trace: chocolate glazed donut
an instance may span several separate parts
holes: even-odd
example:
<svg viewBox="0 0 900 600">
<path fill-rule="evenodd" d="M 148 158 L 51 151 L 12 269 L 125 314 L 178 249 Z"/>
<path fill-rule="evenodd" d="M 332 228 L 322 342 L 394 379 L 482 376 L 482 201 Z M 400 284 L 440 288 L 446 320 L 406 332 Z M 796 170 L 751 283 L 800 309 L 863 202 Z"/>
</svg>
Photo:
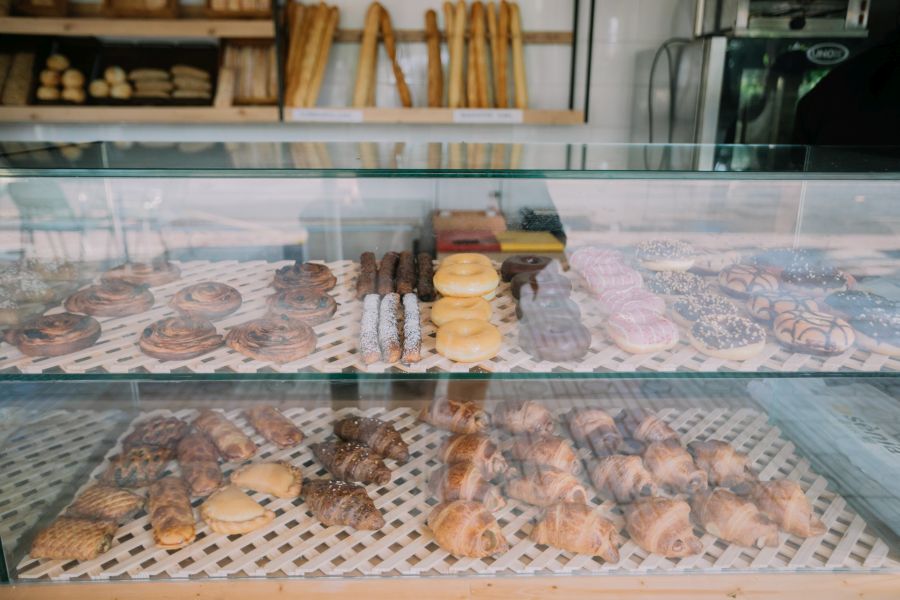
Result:
<svg viewBox="0 0 900 600">
<path fill-rule="evenodd" d="M 193 318 L 215 320 L 223 318 L 239 309 L 242 304 L 242 297 L 238 290 L 226 284 L 215 282 L 204 282 L 183 288 L 171 299 L 170 306 L 182 314 Z"/>
<path fill-rule="evenodd" d="M 146 287 L 133 285 L 120 280 L 111 280 L 89 286 L 74 293 L 65 300 L 65 307 L 68 311 L 96 316 L 117 317 L 132 315 L 143 312 L 151 308 L 154 303 L 154 296 Z"/>
<path fill-rule="evenodd" d="M 316 346 L 316 336 L 311 326 L 300 321 L 293 321 L 282 317 L 256 319 L 234 327 L 226 337 L 227 345 L 238 352 L 258 360 L 285 363 L 300 359 L 312 353 Z"/>
<path fill-rule="evenodd" d="M 336 311 L 337 305 L 335 301 L 330 295 L 302 288 L 277 292 L 266 300 L 269 307 L 268 316 L 276 318 L 281 317 L 294 320 L 302 321 L 310 325 L 317 325 L 328 321 Z"/>
<path fill-rule="evenodd" d="M 531 273 L 541 271 L 552 267 L 555 273 L 555 265 L 550 258 L 536 255 L 516 255 L 505 259 L 501 266 L 501 277 L 503 281 L 508 282 L 512 280 L 512 278 L 521 273 Z"/>
<path fill-rule="evenodd" d="M 139 341 L 139 345 L 142 351 L 149 356 L 163 360 L 185 360 L 199 356 L 220 347 L 223 343 L 223 337 L 217 333 L 215 326 L 207 320 L 188 317 L 170 317 L 155 322 L 145 328 L 142 333 Z"/>
<path fill-rule="evenodd" d="M 530 355 L 541 360 L 560 362 L 579 359 L 586 354 L 591 344 L 591 335 L 587 328 L 578 321 L 571 318 L 547 315 L 544 319 L 536 320 L 530 320 L 520 323 L 519 340 L 520 346 Z"/>
<path fill-rule="evenodd" d="M 526 297 L 568 297 L 572 289 L 571 281 L 566 277 L 557 273 L 537 271 L 539 272 L 521 273 L 511 279 L 510 289 L 514 298 L 519 299 Z"/>
<path fill-rule="evenodd" d="M 273 286 L 279 291 L 294 288 L 312 288 L 324 292 L 334 288 L 337 280 L 327 265 L 308 262 L 302 263 L 296 260 L 295 264 L 282 267 L 276 270 L 273 282 Z"/>
<path fill-rule="evenodd" d="M 95 343 L 100 336 L 101 330 L 99 322 L 91 316 L 63 312 L 39 317 L 20 328 L 8 331 L 5 339 L 17 346 L 22 353 L 29 356 L 58 356 L 68 354 L 88 347 Z"/>
<path fill-rule="evenodd" d="M 107 281 L 118 280 L 135 285 L 145 285 L 153 287 L 163 285 L 179 279 L 181 275 L 179 267 L 166 261 L 155 261 L 151 263 L 126 263 L 113 268 L 104 273 L 100 279 Z"/>
</svg>

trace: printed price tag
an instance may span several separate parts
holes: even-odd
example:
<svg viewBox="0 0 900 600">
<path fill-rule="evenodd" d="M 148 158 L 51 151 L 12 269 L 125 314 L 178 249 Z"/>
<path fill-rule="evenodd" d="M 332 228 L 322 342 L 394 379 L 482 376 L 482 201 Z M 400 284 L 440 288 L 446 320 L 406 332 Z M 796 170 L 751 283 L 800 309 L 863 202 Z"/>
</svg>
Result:
<svg viewBox="0 0 900 600">
<path fill-rule="evenodd" d="M 523 122 L 523 111 L 516 109 L 456 109 L 453 113 L 453 123 L 492 124 L 518 124 Z"/>
<path fill-rule="evenodd" d="M 293 121 L 313 122 L 340 123 L 359 123 L 363 122 L 363 112 L 359 110 L 347 110 L 294 108 L 291 113 L 291 117 Z"/>
</svg>

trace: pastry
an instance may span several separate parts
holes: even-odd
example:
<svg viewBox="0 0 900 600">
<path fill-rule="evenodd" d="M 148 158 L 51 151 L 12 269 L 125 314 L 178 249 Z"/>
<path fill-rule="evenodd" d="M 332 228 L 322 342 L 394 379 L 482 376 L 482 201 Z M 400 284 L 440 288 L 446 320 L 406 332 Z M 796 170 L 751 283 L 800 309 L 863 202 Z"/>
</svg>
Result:
<svg viewBox="0 0 900 600">
<path fill-rule="evenodd" d="M 577 271 L 581 272 L 590 266 L 596 264 L 624 264 L 624 256 L 618 250 L 603 248 L 592 246 L 587 246 L 576 249 L 568 255 L 568 261 L 570 266 Z"/>
<path fill-rule="evenodd" d="M 100 476 L 100 480 L 107 484 L 127 488 L 138 488 L 147 486 L 158 479 L 162 474 L 168 463 L 173 456 L 173 451 L 167 448 L 148 446 L 137 446 L 127 449 L 110 459 L 106 471 Z"/>
<path fill-rule="evenodd" d="M 132 81 L 155 80 L 168 80 L 170 77 L 169 72 L 162 69 L 148 68 L 140 68 L 129 71 L 128 75 L 128 79 Z"/>
<path fill-rule="evenodd" d="M 657 497 L 643 499 L 626 506 L 624 510 L 627 531 L 634 542 L 646 551 L 670 558 L 683 557 L 698 554 L 703 551 L 703 543 L 694 535 L 690 519 L 690 506 L 684 501 Z"/>
<path fill-rule="evenodd" d="M 600 294 L 611 289 L 625 289 L 639 287 L 643 284 L 643 277 L 639 272 L 623 264 L 617 263 L 599 263 L 591 265 L 580 272 L 590 290 L 595 294 Z"/>
<path fill-rule="evenodd" d="M 456 434 L 449 437 L 444 441 L 438 452 L 438 459 L 447 464 L 472 463 L 479 469 L 487 480 L 494 480 L 506 473 L 508 466 L 506 461 L 497 445 L 486 435 L 474 433 L 468 434 Z"/>
<path fill-rule="evenodd" d="M 208 321 L 189 317 L 169 317 L 155 322 L 143 329 L 139 342 L 142 351 L 149 356 L 162 360 L 185 360 L 205 354 L 221 346 L 224 340 L 218 333 L 214 325 Z"/>
<path fill-rule="evenodd" d="M 58 101 L 61 97 L 61 92 L 59 88 L 46 86 L 42 86 L 37 88 L 35 95 L 38 100 L 49 102 L 53 102 Z"/>
<path fill-rule="evenodd" d="M 414 292 L 416 284 L 416 273 L 415 260 L 411 251 L 403 251 L 399 256 L 399 260 L 396 272 L 396 292 L 402 296 Z"/>
<path fill-rule="evenodd" d="M 554 428 L 554 421 L 550 411 L 541 404 L 532 400 L 511 399 L 500 403 L 495 409 L 493 419 L 494 425 L 515 434 L 529 433 L 540 434 L 551 434 Z"/>
<path fill-rule="evenodd" d="M 337 280 L 329 268 L 323 264 L 307 262 L 303 263 L 297 261 L 292 265 L 287 265 L 276 270 L 273 282 L 274 287 L 279 291 L 294 288 L 306 288 L 316 290 L 323 293 L 334 288 Z"/>
<path fill-rule="evenodd" d="M 409 451 L 408 446 L 391 422 L 386 422 L 376 418 L 354 416 L 341 419 L 334 423 L 334 433 L 343 440 L 353 442 L 358 442 L 366 445 L 377 454 L 383 457 L 390 458 L 401 464 L 406 463 L 409 459 Z"/>
<path fill-rule="evenodd" d="M 874 293 L 858 290 L 849 290 L 831 293 L 823 299 L 823 308 L 837 316 L 848 320 L 885 314 L 892 315 L 900 311 L 900 305 L 895 301 Z M 818 310 L 814 303 L 811 307 L 803 307 L 804 310 Z"/>
<path fill-rule="evenodd" d="M 375 255 L 371 252 L 363 252 L 360 257 L 360 271 L 357 280 L 357 290 L 356 295 L 357 299 L 361 300 L 370 294 L 376 293 L 377 265 Z"/>
<path fill-rule="evenodd" d="M 121 281 L 109 281 L 87 287 L 76 292 L 67 298 L 65 302 L 65 307 L 68 311 L 96 316 L 114 317 L 133 315 L 149 310 L 153 306 L 154 298 L 151 292 L 144 287 L 135 286 Z"/>
<path fill-rule="evenodd" d="M 180 440 L 188 433 L 190 426 L 184 421 L 176 417 L 165 417 L 159 416 L 138 423 L 133 430 L 122 442 L 123 448 L 127 449 L 138 446 L 148 446 L 164 448 L 174 450 Z"/>
<path fill-rule="evenodd" d="M 821 312 L 803 311 L 791 311 L 780 314 L 773 323 L 773 329 L 776 339 L 789 349 L 795 352 L 830 355 L 843 353 L 851 348 L 856 339 L 855 333 L 848 323 L 842 319 Z"/>
<path fill-rule="evenodd" d="M 540 319 L 532 319 L 521 323 L 519 329 L 519 344 L 523 350 L 538 360 L 561 362 L 577 360 L 583 357 L 590 348 L 592 340 L 590 332 L 581 322 L 564 316 L 554 315 L 548 315 Z"/>
<path fill-rule="evenodd" d="M 85 82 L 85 77 L 78 69 L 69 68 L 62 73 L 60 81 L 64 88 L 74 88 L 83 87 Z"/>
<path fill-rule="evenodd" d="M 568 278 L 560 274 L 545 270 L 531 273 L 521 273 L 512 278 L 510 285 L 510 291 L 515 299 L 529 298 L 539 298 L 551 296 L 560 297 L 568 297 L 572 290 L 572 283 Z"/>
<path fill-rule="evenodd" d="M 442 502 L 457 500 L 474 500 L 482 503 L 488 510 L 493 511 L 503 508 L 506 504 L 499 488 L 491 484 L 483 475 L 482 471 L 472 462 L 457 462 L 443 467 L 431 473 L 429 480 L 429 490 L 432 495 Z"/>
<path fill-rule="evenodd" d="M 139 495 L 117 487 L 100 484 L 93 484 L 79 494 L 75 501 L 70 505 L 66 512 L 67 516 L 122 522 L 143 508 L 145 499 Z"/>
<path fill-rule="evenodd" d="M 113 521 L 65 517 L 59 517 L 36 535 L 29 551 L 29 556 L 34 559 L 75 560 L 84 561 L 93 559 L 110 549 L 118 525 Z"/>
<path fill-rule="evenodd" d="M 502 553 L 508 550 L 508 544 L 495 519 L 487 508 L 483 504 L 473 501 L 457 500 L 450 502 L 440 503 L 433 508 L 427 519 L 427 523 L 440 547 L 453 555 L 480 558 Z"/>
<path fill-rule="evenodd" d="M 317 459 L 334 478 L 349 481 L 355 481 L 367 484 L 374 483 L 380 485 L 385 485 L 391 481 L 391 471 L 383 462 L 381 458 L 366 446 L 357 442 L 327 441 L 322 443 L 312 444 L 310 448 Z"/>
<path fill-rule="evenodd" d="M 271 495 L 279 498 L 292 499 L 300 495 L 302 484 L 302 475 L 300 469 L 285 462 L 271 462 L 245 465 L 232 473 L 230 479 L 232 485 Z"/>
<path fill-rule="evenodd" d="M 518 319 L 525 321 L 534 321 L 541 322 L 553 318 L 563 318 L 576 321 L 581 321 L 581 311 L 578 305 L 569 298 L 549 296 L 526 296 L 520 298 L 516 306 L 516 315 Z"/>
<path fill-rule="evenodd" d="M 688 449 L 694 458 L 695 465 L 707 473 L 709 485 L 713 487 L 722 487 L 729 488 L 738 493 L 746 493 L 749 489 L 750 484 L 755 481 L 756 477 L 750 469 L 750 459 L 745 453 L 739 452 L 726 442 L 714 440 L 693 442 L 688 445 Z"/>
<path fill-rule="evenodd" d="M 745 298 L 757 294 L 777 291 L 779 286 L 777 277 L 767 270 L 761 267 L 751 265 L 737 264 L 723 269 L 718 276 L 718 283 L 727 294 L 740 298 Z"/>
<path fill-rule="evenodd" d="M 499 353 L 502 345 L 502 336 L 499 331 L 494 325 L 480 320 L 469 319 L 452 321 L 439 328 L 436 337 L 436 352 L 456 362 L 469 363 L 481 362 L 491 359 Z"/>
<path fill-rule="evenodd" d="M 758 354 L 763 350 L 766 340 L 766 334 L 763 328 L 749 319 L 735 315 L 716 315 L 701 318 L 692 325 L 689 334 L 689 340 L 696 349 L 706 355 L 727 360 L 746 360 Z"/>
<path fill-rule="evenodd" d="M 215 282 L 205 282 L 189 286 L 178 291 L 170 302 L 170 306 L 186 316 L 198 319 L 217 320 L 225 317 L 237 311 L 242 306 L 242 297 L 238 290 L 226 284 Z"/>
<path fill-rule="evenodd" d="M 395 293 L 387 293 L 382 297 L 379 309 L 378 330 L 378 338 L 382 361 L 389 364 L 399 362 L 402 351 L 398 325 L 400 296 Z"/>
<path fill-rule="evenodd" d="M 414 293 L 407 293 L 402 298 L 404 310 L 403 327 L 403 347 L 401 355 L 401 361 L 405 364 L 411 364 L 421 360 L 421 344 L 422 338 L 419 305 L 419 301 L 417 297 Z"/>
<path fill-rule="evenodd" d="M 566 417 L 571 435 L 578 444 L 587 445 L 591 448 L 596 456 L 601 457 L 614 454 L 619 450 L 623 442 L 623 438 L 613 418 L 604 411 L 597 409 L 586 408 L 582 409 L 573 409 Z"/>
<path fill-rule="evenodd" d="M 716 489 L 701 492 L 691 498 L 692 513 L 695 519 L 707 532 L 728 542 L 747 547 L 777 547 L 779 543 L 778 526 L 762 515 L 754 504 L 725 489 Z"/>
<path fill-rule="evenodd" d="M 211 440 L 223 458 L 227 461 L 240 461 L 247 460 L 257 452 L 257 445 L 236 426 L 221 413 L 208 409 L 201 409 L 193 425 Z"/>
<path fill-rule="evenodd" d="M 617 503 L 624 504 L 632 502 L 642 497 L 654 496 L 659 492 L 651 474 L 646 468 L 639 456 L 615 454 L 600 459 L 593 467 L 590 472 L 591 481 L 599 493 Z"/>
<path fill-rule="evenodd" d="M 619 547 L 624 541 L 611 521 L 601 516 L 597 509 L 582 503 L 561 502 L 548 507 L 542 512 L 530 535 L 530 539 L 537 544 L 544 544 L 575 553 L 602 557 L 606 562 L 615 563 L 619 560 Z"/>
<path fill-rule="evenodd" d="M 772 323 L 777 316 L 785 312 L 794 311 L 818 311 L 819 308 L 815 301 L 787 293 L 781 292 L 765 292 L 751 296 L 747 303 L 747 309 L 751 316 L 757 320 L 766 323 Z"/>
<path fill-rule="evenodd" d="M 180 440 L 177 445 L 176 456 L 183 479 L 189 485 L 192 496 L 205 497 L 217 489 L 222 484 L 222 473 L 218 463 L 219 454 L 216 448 L 206 436 L 199 432 L 191 432 Z"/>
<path fill-rule="evenodd" d="M 379 342 L 378 327 L 379 319 L 380 297 L 378 294 L 370 294 L 365 297 L 363 304 L 363 313 L 360 325 L 359 351 L 365 364 L 371 364 L 381 360 L 381 347 Z"/>
<path fill-rule="evenodd" d="M 335 480 L 311 480 L 304 487 L 304 498 L 312 514 L 325 526 L 348 526 L 358 530 L 377 530 L 383 527 L 385 523 L 381 514 L 362 486 Z"/>
<path fill-rule="evenodd" d="M 281 318 L 302 321 L 312 326 L 327 322 L 332 318 L 337 308 L 337 303 L 330 295 L 308 288 L 301 288 L 285 289 L 269 297 L 267 303 L 269 308 L 267 317 L 277 319 Z"/>
<path fill-rule="evenodd" d="M 695 322 L 703 318 L 721 315 L 738 315 L 737 307 L 725 297 L 715 294 L 706 294 L 679 297 L 673 304 L 672 311 L 673 320 L 686 327 L 690 327 Z"/>
<path fill-rule="evenodd" d="M 577 474 L 581 471 L 581 463 L 578 456 L 568 441 L 561 437 L 550 435 L 539 435 L 535 436 L 523 436 L 516 438 L 510 449 L 510 453 L 513 459 L 528 463 L 554 468 L 568 473 Z"/>
<path fill-rule="evenodd" d="M 127 78 L 126 72 L 120 66 L 109 66 L 104 71 L 104 80 L 110 84 L 115 84 L 125 82 Z"/>
<path fill-rule="evenodd" d="M 784 269 L 795 266 L 821 263 L 823 259 L 823 255 L 820 251 L 806 248 L 772 248 L 763 251 L 757 254 L 750 259 L 750 263 L 757 266 L 762 267 L 777 275 L 781 273 Z"/>
<path fill-rule="evenodd" d="M 127 83 L 121 83 L 110 86 L 109 91 L 109 96 L 113 98 L 125 100 L 130 99 L 133 93 L 132 87 Z"/>
<path fill-rule="evenodd" d="M 63 259 L 39 259 L 33 258 L 24 260 L 24 272 L 30 272 L 45 282 L 54 283 L 76 283 L 81 277 L 81 268 L 77 265 Z"/>
<path fill-rule="evenodd" d="M 611 315 L 639 310 L 655 312 L 661 315 L 665 313 L 666 307 L 665 301 L 659 296 L 640 287 L 631 287 L 629 288 L 613 288 L 607 289 L 596 296 L 596 304 L 606 315 Z"/>
<path fill-rule="evenodd" d="M 7 331 L 6 340 L 17 347 L 26 356 L 59 356 L 78 351 L 91 346 L 99 339 L 101 332 L 100 324 L 93 317 L 65 312 L 37 317 L 18 328 Z"/>
<path fill-rule="evenodd" d="M 103 281 L 119 280 L 138 286 L 144 285 L 153 287 L 160 286 L 178 280 L 181 275 L 179 267 L 166 261 L 158 260 L 151 263 L 127 263 L 113 268 L 105 272 L 102 276 Z"/>
<path fill-rule="evenodd" d="M 213 532 L 229 535 L 248 533 L 267 525 L 275 518 L 275 513 L 265 508 L 251 498 L 235 485 L 228 485 L 211 495 L 200 507 L 200 516 Z"/>
<path fill-rule="evenodd" d="M 681 272 L 690 269 L 694 263 L 694 248 L 686 242 L 666 240 L 649 240 L 637 244 L 635 248 L 635 256 L 640 262 L 641 266 L 649 270 L 656 271 Z"/>
<path fill-rule="evenodd" d="M 634 310 L 629 312 L 619 313 L 610 317 L 607 322 L 607 332 L 615 344 L 624 351 L 635 354 L 657 352 L 672 349 L 678 342 L 679 336 L 677 327 L 668 319 L 654 312 L 646 310 Z"/>
<path fill-rule="evenodd" d="M 431 255 L 427 253 L 419 253 L 417 257 L 417 282 L 416 291 L 420 300 L 424 302 L 430 302 L 434 300 L 436 296 L 436 292 L 433 282 L 433 263 Z"/>
<path fill-rule="evenodd" d="M 587 504 L 589 494 L 578 478 L 571 473 L 547 467 L 527 467 L 524 475 L 510 480 L 506 484 L 507 493 L 511 497 L 533 505 L 544 507 L 563 502 Z"/>
<path fill-rule="evenodd" d="M 178 64 L 171 67 L 170 70 L 173 76 L 180 77 L 186 77 L 210 81 L 210 74 L 205 70 L 190 66 L 188 65 Z"/>
<path fill-rule="evenodd" d="M 868 351 L 894 357 L 900 356 L 900 312 L 894 312 L 893 314 L 872 312 L 850 322 L 854 330 L 860 346 Z"/>
<path fill-rule="evenodd" d="M 490 425 L 490 416 L 472 401 L 449 399 L 434 399 L 428 407 L 422 409 L 419 419 L 435 427 L 457 433 L 467 434 L 472 433 L 483 433 Z"/>
<path fill-rule="evenodd" d="M 649 444 L 644 452 L 643 461 L 659 487 L 677 493 L 693 494 L 706 489 L 708 485 L 707 473 L 695 465 L 691 456 L 678 440 L 670 439 Z"/>
<path fill-rule="evenodd" d="M 433 303 L 430 320 L 439 327 L 456 320 L 476 320 L 489 321 L 492 314 L 491 304 L 486 300 L 480 297 L 459 298 L 455 297 L 444 297 Z"/>
<path fill-rule="evenodd" d="M 506 282 L 510 281 L 517 275 L 524 273 L 533 273 L 549 269 L 554 271 L 558 271 L 556 264 L 548 257 L 533 255 L 514 255 L 504 260 L 501 266 L 501 279 Z"/>
<path fill-rule="evenodd" d="M 823 522 L 814 515 L 811 505 L 800 486 L 794 481 L 781 479 L 753 484 L 750 491 L 750 498 L 764 516 L 775 522 L 782 530 L 800 537 L 813 537 L 826 533 L 827 528 Z"/>
<path fill-rule="evenodd" d="M 853 283 L 853 278 L 836 268 L 820 264 L 804 264 L 802 265 L 793 265 L 783 270 L 781 274 L 781 278 L 787 288 L 799 294 L 816 297 L 823 297 L 833 293 L 847 290 Z"/>
<path fill-rule="evenodd" d="M 435 288 L 444 296 L 459 297 L 485 297 L 495 292 L 500 280 L 499 276 L 492 266 L 476 263 L 455 263 L 448 265 L 442 265 L 434 275 L 433 279 Z"/>
<path fill-rule="evenodd" d="M 669 439 L 679 440 L 679 435 L 661 419 L 648 411 L 637 409 L 623 411 L 616 416 L 616 420 L 627 435 L 637 440 L 648 444 Z"/>
<path fill-rule="evenodd" d="M 274 362 L 280 364 L 287 363 L 301 359 L 315 351 L 317 338 L 311 326 L 303 322 L 281 318 L 255 319 L 233 327 L 226 336 L 225 343 L 234 350 L 257 360 Z"/>
<path fill-rule="evenodd" d="M 260 435 L 280 448 L 287 448 L 296 446 L 302 441 L 304 436 L 297 426 L 276 408 L 268 405 L 256 405 L 243 411 L 244 416 L 251 425 Z"/>
<path fill-rule="evenodd" d="M 454 265 L 463 264 L 470 265 L 475 264 L 493 268 L 493 263 L 488 257 L 482 254 L 474 253 L 457 253 L 445 257 L 440 263 L 439 268 L 442 268 Z"/>
<path fill-rule="evenodd" d="M 395 292 L 395 277 L 397 265 L 400 256 L 394 252 L 387 252 L 384 255 L 379 266 L 376 282 L 376 292 L 383 296 Z"/>
<path fill-rule="evenodd" d="M 660 271 L 647 281 L 647 288 L 652 292 L 666 296 L 674 297 L 703 294 L 709 292 L 709 286 L 703 278 L 693 273 L 678 271 Z"/>
<path fill-rule="evenodd" d="M 154 483 L 149 489 L 148 510 L 149 521 L 153 529 L 154 541 L 158 547 L 168 549 L 182 548 L 193 542 L 195 538 L 195 520 L 187 484 L 180 477 L 168 476 Z"/>
</svg>

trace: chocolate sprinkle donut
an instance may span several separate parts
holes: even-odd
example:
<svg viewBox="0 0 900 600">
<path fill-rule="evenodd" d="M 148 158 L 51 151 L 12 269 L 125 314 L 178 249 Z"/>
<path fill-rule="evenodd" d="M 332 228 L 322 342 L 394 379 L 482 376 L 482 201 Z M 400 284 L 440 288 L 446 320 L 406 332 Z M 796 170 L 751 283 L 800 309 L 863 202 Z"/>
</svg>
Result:
<svg viewBox="0 0 900 600">
<path fill-rule="evenodd" d="M 676 271 L 660 271 L 647 281 L 647 287 L 652 292 L 665 295 L 676 296 L 695 295 L 709 292 L 709 287 L 702 277 L 692 273 Z"/>
<path fill-rule="evenodd" d="M 185 360 L 199 356 L 220 347 L 223 343 L 223 337 L 217 333 L 216 327 L 208 320 L 182 316 L 161 319 L 144 328 L 139 341 L 139 346 L 144 353 L 152 357 L 162 360 Z"/>
<path fill-rule="evenodd" d="M 92 346 L 101 336 L 101 326 L 97 320 L 90 316 L 64 312 L 39 317 L 19 328 L 7 331 L 5 338 L 9 343 L 16 345 L 23 354 L 30 356 L 58 356 L 67 354 Z"/>
<path fill-rule="evenodd" d="M 237 311 L 242 304 L 242 296 L 238 290 L 226 284 L 217 282 L 202 282 L 182 289 L 170 300 L 170 306 L 179 312 L 192 318 L 215 320 L 223 318 Z"/>
<path fill-rule="evenodd" d="M 540 360 L 559 362 L 579 359 L 586 354 L 591 344 L 591 334 L 583 324 L 576 320 L 560 316 L 549 316 L 539 320 L 528 320 L 520 323 L 519 342 L 522 349 L 532 356 Z"/>
<path fill-rule="evenodd" d="M 337 303 L 331 296 L 311 289 L 297 288 L 290 290 L 283 290 L 271 296 L 267 299 L 269 310 L 267 316 L 271 318 L 283 317 L 289 319 L 302 321 L 310 325 L 318 325 L 331 319 L 337 308 Z"/>
<path fill-rule="evenodd" d="M 850 280 L 846 274 L 836 268 L 819 264 L 800 264 L 786 268 L 781 275 L 783 281 L 788 285 L 802 292 L 817 292 L 825 294 L 838 291 L 846 290 L 850 284 Z"/>
<path fill-rule="evenodd" d="M 549 257 L 533 255 L 515 255 L 504 260 L 501 266 L 501 277 L 503 281 L 508 282 L 512 280 L 512 278 L 521 273 L 531 273 L 544 270 L 552 265 L 555 265 Z"/>
<path fill-rule="evenodd" d="M 841 316 L 853 319 L 864 318 L 875 315 L 895 315 L 900 313 L 900 305 L 895 301 L 874 293 L 857 290 L 847 290 L 829 294 L 824 300 L 825 305 Z"/>
<path fill-rule="evenodd" d="M 892 356 L 900 355 L 900 313 L 881 313 L 868 315 L 864 318 L 849 321 L 860 337 L 860 345 L 871 351 Z"/>
<path fill-rule="evenodd" d="M 150 309 L 154 303 L 154 295 L 144 286 L 135 286 L 120 280 L 110 280 L 86 287 L 76 292 L 67 298 L 65 302 L 65 307 L 69 312 L 86 314 L 94 316 L 117 317 L 138 314 Z"/>
<path fill-rule="evenodd" d="M 323 264 L 307 262 L 303 263 L 297 261 L 292 265 L 287 265 L 276 270 L 272 285 L 279 291 L 294 288 L 312 288 L 322 292 L 325 292 L 334 288 L 336 284 L 336 278 L 328 267 Z"/>
<path fill-rule="evenodd" d="M 777 316 L 772 327 L 776 337 L 781 344 L 794 351 L 804 353 L 829 355 L 834 354 L 839 354 L 849 349 L 855 341 L 855 334 L 849 323 L 839 318 L 820 312 L 806 311 L 788 311 Z"/>
<path fill-rule="evenodd" d="M 737 309 L 735 305 L 723 296 L 708 293 L 681 297 L 673 304 L 673 310 L 683 319 L 689 322 L 693 322 L 703 317 L 708 317 L 716 315 L 737 315 Z"/>
<path fill-rule="evenodd" d="M 707 347 L 715 349 L 732 349 L 745 347 L 765 341 L 766 337 L 765 330 L 757 324 L 746 318 L 735 315 L 714 315 L 700 318 L 691 328 L 691 335 Z"/>
</svg>

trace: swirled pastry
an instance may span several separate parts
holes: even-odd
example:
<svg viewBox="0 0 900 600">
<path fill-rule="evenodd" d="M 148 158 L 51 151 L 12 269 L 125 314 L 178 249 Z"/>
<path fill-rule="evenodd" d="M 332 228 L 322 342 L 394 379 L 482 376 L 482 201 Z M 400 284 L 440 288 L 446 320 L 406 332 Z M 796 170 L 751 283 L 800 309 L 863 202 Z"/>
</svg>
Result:
<svg viewBox="0 0 900 600">
<path fill-rule="evenodd" d="M 283 290 L 295 288 L 307 288 L 325 292 L 335 287 L 336 279 L 329 267 L 323 264 L 307 262 L 303 263 L 296 260 L 295 264 L 282 267 L 277 269 L 273 280 L 273 286 L 278 290 Z"/>
<path fill-rule="evenodd" d="M 219 335 L 214 325 L 208 321 L 196 319 L 189 317 L 168 317 L 155 322 L 144 328 L 139 341 L 140 348 L 147 355 L 160 360 L 185 360 L 199 356 L 218 348 L 223 344 L 223 337 Z"/>
<path fill-rule="evenodd" d="M 238 310 L 242 304 L 242 297 L 238 290 L 226 284 L 215 282 L 204 282 L 186 287 L 178 291 L 170 302 L 170 306 L 182 314 L 195 319 L 214 320 L 221 319 Z"/>
<path fill-rule="evenodd" d="M 157 260 L 150 263 L 126 263 L 113 268 L 105 272 L 102 276 L 102 280 L 107 281 L 118 280 L 138 286 L 144 285 L 154 287 L 164 285 L 180 278 L 181 274 L 178 266 L 163 260 Z"/>
<path fill-rule="evenodd" d="M 94 316 L 117 317 L 138 314 L 150 309 L 154 303 L 153 294 L 145 287 L 132 285 L 123 281 L 113 280 L 103 282 L 97 285 L 91 285 L 76 292 L 67 298 L 65 302 L 65 307 L 69 312 L 86 314 Z"/>
<path fill-rule="evenodd" d="M 228 346 L 240 353 L 258 360 L 275 362 L 281 364 L 301 359 L 312 353 L 316 347 L 316 334 L 307 323 L 280 318 L 263 318 L 246 322 L 231 329 L 225 339 Z"/>
<path fill-rule="evenodd" d="M 336 311 L 337 305 L 333 297 L 325 293 L 309 288 L 291 288 L 279 292 L 269 297 L 267 301 L 269 308 L 269 316 L 275 318 L 283 317 L 288 319 L 302 321 L 310 325 L 317 325 L 329 321 Z"/>
<path fill-rule="evenodd" d="M 60 356 L 90 347 L 98 340 L 101 334 L 101 325 L 93 317 L 65 312 L 49 315 L 45 315 L 32 320 L 21 327 L 7 332 L 6 340 L 17 347 L 24 354 L 30 356 Z"/>
</svg>

